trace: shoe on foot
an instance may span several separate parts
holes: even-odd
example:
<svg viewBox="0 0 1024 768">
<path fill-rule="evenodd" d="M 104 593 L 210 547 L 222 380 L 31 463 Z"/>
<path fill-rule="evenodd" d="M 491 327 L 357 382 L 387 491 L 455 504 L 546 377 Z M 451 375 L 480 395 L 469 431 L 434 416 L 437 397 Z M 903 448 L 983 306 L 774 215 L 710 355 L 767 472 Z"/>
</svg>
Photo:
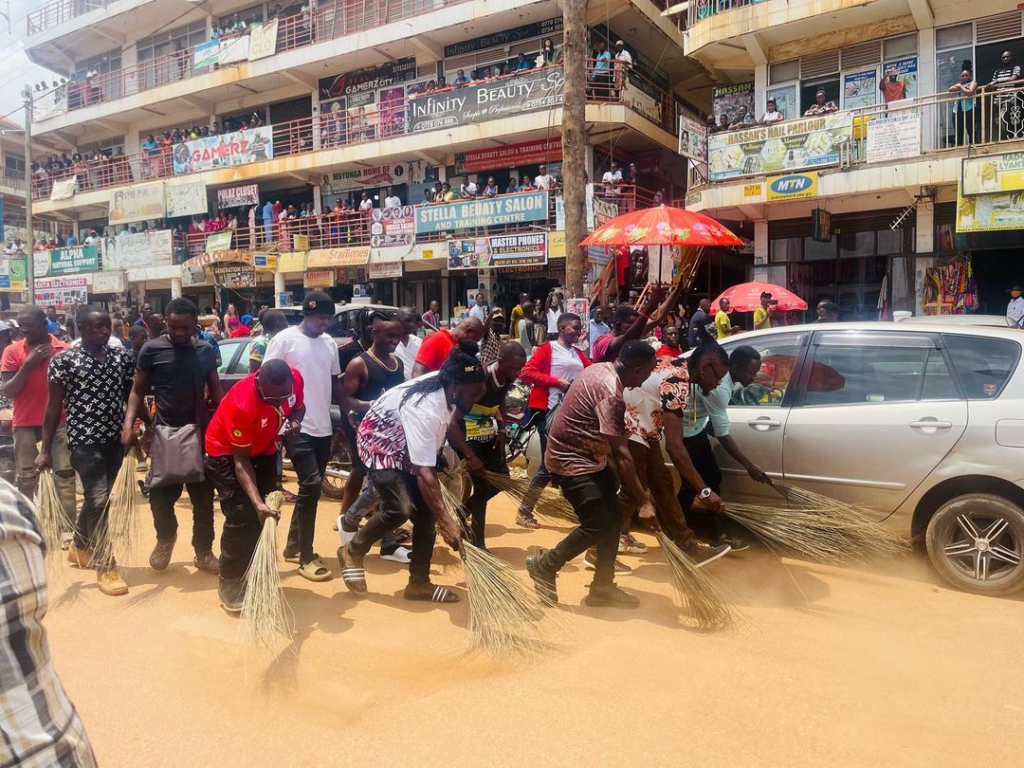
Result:
<svg viewBox="0 0 1024 768">
<path fill-rule="evenodd" d="M 232 579 L 227 579 L 222 577 L 219 579 L 218 594 L 221 603 L 225 610 L 231 613 L 240 613 L 246 592 L 246 583 L 244 578 Z"/>
<path fill-rule="evenodd" d="M 193 561 L 193 565 L 201 571 L 217 575 L 220 573 L 220 566 L 219 559 L 213 555 L 212 551 L 208 551 L 200 554 L 196 554 Z"/>
<path fill-rule="evenodd" d="M 116 568 L 97 571 L 97 586 L 102 593 L 111 596 L 120 596 L 128 594 L 128 586 Z"/>
<path fill-rule="evenodd" d="M 750 548 L 750 541 L 744 537 L 735 535 L 722 535 L 716 540 L 716 544 L 721 546 L 725 545 L 729 546 L 732 552 L 738 552 L 746 550 Z"/>
<path fill-rule="evenodd" d="M 592 549 L 587 551 L 584 564 L 586 569 L 591 570 L 596 570 L 597 560 L 596 552 Z M 613 572 L 617 575 L 623 575 L 631 573 L 633 569 L 616 559 Z"/>
<path fill-rule="evenodd" d="M 138 480 L 137 482 L 140 492 L 144 497 L 148 498 L 150 494 L 149 493 L 148 486 L 144 480 Z"/>
<path fill-rule="evenodd" d="M 623 590 L 613 583 L 605 585 L 592 584 L 588 595 L 585 599 L 585 603 L 591 607 L 637 608 L 640 604 L 639 599 Z"/>
<path fill-rule="evenodd" d="M 298 549 L 292 549 L 287 543 L 282 553 L 284 561 L 298 564 L 300 560 L 300 553 Z"/>
<path fill-rule="evenodd" d="M 648 547 L 627 532 L 620 535 L 619 539 L 618 554 L 643 554 L 648 551 Z"/>
<path fill-rule="evenodd" d="M 73 543 L 68 546 L 68 560 L 71 565 L 81 568 L 87 569 L 92 567 L 93 563 L 93 550 L 85 548 L 80 549 Z"/>
<path fill-rule="evenodd" d="M 297 495 L 292 492 L 288 490 L 282 490 L 283 495 L 285 503 L 295 503 L 298 499 Z"/>
<path fill-rule="evenodd" d="M 539 549 L 537 553 L 527 556 L 525 563 L 528 573 L 533 581 L 537 592 L 541 599 L 553 605 L 558 603 L 556 580 L 557 574 L 549 572 L 541 566 L 541 559 L 547 550 Z"/>
<path fill-rule="evenodd" d="M 337 549 L 338 560 L 341 567 L 343 580 L 349 591 L 362 596 L 367 593 L 367 586 L 365 578 L 365 571 L 363 565 L 363 557 L 356 555 L 350 551 L 348 544 L 344 544 Z"/>
<path fill-rule="evenodd" d="M 388 548 L 381 548 L 381 558 L 384 560 L 405 564 L 411 563 L 411 550 L 406 547 L 399 545 Z"/>
<path fill-rule="evenodd" d="M 331 572 L 319 555 L 314 553 L 314 558 L 305 564 L 301 564 L 298 570 L 299 575 L 313 582 L 321 582 L 329 580 L 332 576 Z"/>
<path fill-rule="evenodd" d="M 526 510 L 520 509 L 516 521 L 518 526 L 530 529 L 536 529 L 540 527 L 539 522 L 533 513 Z"/>
<path fill-rule="evenodd" d="M 461 601 L 459 595 L 450 589 L 429 582 L 425 583 L 409 583 L 404 592 L 404 598 L 408 600 L 421 601 L 427 601 L 441 603 L 453 603 Z"/>
<path fill-rule="evenodd" d="M 680 548 L 682 552 L 690 558 L 698 568 L 702 567 L 732 551 L 729 544 L 712 545 L 691 539 L 686 545 Z"/>
<path fill-rule="evenodd" d="M 169 566 L 176 540 L 177 539 L 166 542 L 158 541 L 150 557 L 149 562 L 152 569 L 159 571 L 163 571 Z"/>
</svg>

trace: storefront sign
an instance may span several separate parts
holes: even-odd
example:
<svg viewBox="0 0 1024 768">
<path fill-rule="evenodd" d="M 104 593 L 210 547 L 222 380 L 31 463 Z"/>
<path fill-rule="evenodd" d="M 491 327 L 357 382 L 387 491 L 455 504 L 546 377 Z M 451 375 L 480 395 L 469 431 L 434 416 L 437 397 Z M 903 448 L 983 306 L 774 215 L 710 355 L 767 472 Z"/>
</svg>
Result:
<svg viewBox="0 0 1024 768">
<path fill-rule="evenodd" d="M 358 168 L 334 172 L 330 177 L 330 181 L 321 190 L 328 195 L 335 194 L 339 191 L 364 187 L 382 187 L 406 182 L 404 165 L 400 163 Z"/>
<path fill-rule="evenodd" d="M 467 173 L 520 167 L 562 160 L 562 147 L 560 137 L 508 145 L 455 154 L 456 173 Z"/>
<path fill-rule="evenodd" d="M 54 180 L 51 190 L 50 201 L 58 201 L 70 199 L 75 195 L 77 182 L 77 175 L 73 175 L 65 179 Z"/>
<path fill-rule="evenodd" d="M 415 133 L 476 123 L 531 111 L 556 107 L 562 104 L 564 77 L 561 67 L 526 71 L 516 76 L 478 83 L 435 94 L 418 95 L 410 99 L 410 132 Z"/>
<path fill-rule="evenodd" d="M 902 111 L 891 111 L 885 115 L 872 118 L 867 126 L 866 153 L 868 163 L 883 162 L 893 162 L 921 155 L 921 113 L 917 110 L 904 110 Z"/>
<path fill-rule="evenodd" d="M 963 194 L 968 196 L 989 193 L 1024 190 L 1024 152 L 1013 152 L 1005 154 L 977 157 L 964 159 L 962 165 L 962 176 Z"/>
<path fill-rule="evenodd" d="M 831 242 L 833 235 L 831 217 L 831 213 L 824 209 L 816 208 L 812 210 L 811 220 L 812 228 L 811 240 L 818 242 Z"/>
<path fill-rule="evenodd" d="M 232 237 L 232 230 L 227 230 L 206 236 L 206 253 L 215 253 L 219 251 L 227 251 L 231 249 Z"/>
<path fill-rule="evenodd" d="M 333 77 L 319 79 L 319 84 L 321 101 L 333 99 L 343 96 L 373 91 L 416 79 L 417 69 L 415 57 L 407 57 L 394 61 L 390 61 L 378 66 L 369 67 Z"/>
<path fill-rule="evenodd" d="M 961 193 L 958 186 L 956 229 L 957 233 L 988 232 L 1024 229 L 1024 192 L 1001 192 L 968 196 Z"/>
<path fill-rule="evenodd" d="M 127 289 L 126 277 L 124 271 L 96 272 L 92 277 L 92 294 L 121 293 Z"/>
<path fill-rule="evenodd" d="M 173 151 L 174 174 L 179 175 L 271 159 L 273 158 L 273 131 L 269 125 L 232 133 L 205 137 L 174 146 Z"/>
<path fill-rule="evenodd" d="M 446 58 L 491 48 L 508 46 L 514 43 L 532 38 L 555 34 L 563 30 L 563 16 L 556 16 L 555 18 L 471 39 L 466 41 L 445 46 L 444 54 Z M 538 54 L 540 45 L 538 42 Z"/>
<path fill-rule="evenodd" d="M 217 191 L 217 202 L 219 210 L 256 205 L 259 203 L 258 184 L 250 184 L 248 185 L 238 186 L 225 189 L 221 189 Z"/>
<path fill-rule="evenodd" d="M 53 306 L 59 309 L 70 309 L 88 303 L 88 280 L 82 276 L 75 278 L 62 278 L 40 279 L 35 282 L 35 304 L 45 306 Z"/>
<path fill-rule="evenodd" d="M 746 130 L 713 134 L 708 137 L 709 179 L 714 181 L 749 175 L 781 172 L 838 164 L 840 145 L 852 139 L 852 113 L 840 112 L 816 117 L 804 118 Z"/>
<path fill-rule="evenodd" d="M 377 279 L 390 279 L 401 278 L 403 274 L 402 262 L 386 262 L 370 264 L 368 267 L 368 272 L 370 280 Z"/>
<path fill-rule="evenodd" d="M 171 229 L 133 234 L 125 233 L 112 237 L 105 238 L 102 242 L 102 257 L 104 271 L 120 270 L 145 267 L 170 265 L 173 260 L 173 241 Z"/>
<path fill-rule="evenodd" d="M 564 231 L 553 231 L 548 234 L 548 254 L 549 260 L 562 258 L 566 258 L 566 237 Z"/>
<path fill-rule="evenodd" d="M 249 61 L 254 61 L 271 56 L 275 54 L 278 34 L 278 20 L 275 19 L 250 30 L 250 40 L 248 57 Z"/>
<path fill-rule="evenodd" d="M 165 189 L 166 216 L 170 218 L 202 214 L 206 214 L 208 210 L 206 186 L 204 181 L 191 181 L 187 182 L 167 183 Z"/>
<path fill-rule="evenodd" d="M 26 289 L 27 277 L 27 259 L 23 256 L 4 256 L 0 261 L 0 292 L 22 292 Z"/>
<path fill-rule="evenodd" d="M 531 233 L 519 235 L 498 236 L 449 241 L 449 269 L 453 270 L 487 268 L 498 268 L 518 266 L 544 266 L 547 262 L 547 240 L 546 233 Z"/>
<path fill-rule="evenodd" d="M 219 63 L 219 41 L 215 40 L 193 46 L 193 70 L 199 70 L 214 66 Z"/>
<path fill-rule="evenodd" d="M 272 273 L 277 271 L 278 259 L 277 254 L 259 253 L 255 253 L 252 257 L 252 264 L 257 272 L 267 272 Z"/>
<path fill-rule="evenodd" d="M 115 191 L 111 193 L 108 218 L 110 224 L 115 225 L 164 218 L 165 214 L 165 197 L 162 183 L 158 182 Z"/>
<path fill-rule="evenodd" d="M 305 288 L 326 288 L 336 286 L 336 277 L 335 270 L 331 269 L 323 269 L 321 270 L 308 270 L 304 273 L 303 284 Z"/>
<path fill-rule="evenodd" d="M 292 235 L 292 248 L 293 252 L 308 251 L 310 247 L 310 239 L 308 234 L 296 234 L 298 233 Z"/>
<path fill-rule="evenodd" d="M 224 65 L 248 60 L 250 48 L 250 34 L 239 34 L 219 41 L 218 59 L 219 65 Z"/>
<path fill-rule="evenodd" d="M 295 251 L 278 254 L 278 273 L 290 273 L 301 272 L 305 270 L 307 253 L 304 251 Z"/>
<path fill-rule="evenodd" d="M 326 267 L 339 267 L 365 265 L 368 261 L 370 248 L 366 247 L 348 247 L 310 250 L 308 255 L 307 262 L 307 268 Z"/>
<path fill-rule="evenodd" d="M 807 173 L 796 173 L 767 177 L 767 201 L 789 200 L 816 196 L 818 189 L 818 172 L 809 172 Z M 761 185 L 756 185 L 759 190 Z"/>
<path fill-rule="evenodd" d="M 49 251 L 39 251 L 34 254 L 34 277 L 39 277 L 72 275 L 93 272 L 99 270 L 99 249 L 95 246 L 85 246 L 70 248 L 56 249 Z"/>
<path fill-rule="evenodd" d="M 743 192 L 743 197 L 759 197 L 762 193 L 762 185 L 759 183 L 755 184 L 750 184 L 744 185 Z M 769 177 L 769 185 L 771 184 L 771 180 Z"/>
<path fill-rule="evenodd" d="M 546 220 L 548 215 L 548 192 L 532 192 L 506 195 L 491 199 L 484 199 L 435 205 L 422 205 L 415 208 L 416 223 L 415 228 L 416 234 L 449 231 L 453 232 L 469 228 L 522 223 Z"/>
<path fill-rule="evenodd" d="M 226 288 L 239 288 L 254 287 L 256 283 L 256 272 L 252 265 L 236 264 L 214 266 L 214 275 L 216 284 Z"/>
<path fill-rule="evenodd" d="M 181 271 L 182 287 L 191 287 L 208 283 L 205 267 L 199 265 L 185 266 L 183 265 Z"/>
<path fill-rule="evenodd" d="M 411 206 L 404 206 L 399 208 L 387 209 L 376 208 L 372 210 L 370 223 L 371 243 L 372 247 L 392 248 L 398 246 L 410 246 L 415 240 L 415 208 Z"/>
<path fill-rule="evenodd" d="M 727 117 L 730 125 L 738 121 L 742 121 L 748 112 L 754 114 L 755 83 L 749 82 L 731 85 L 714 87 L 712 91 L 713 107 L 713 113 L 717 123 L 723 114 Z"/>
<path fill-rule="evenodd" d="M 708 130 L 706 125 L 694 116 L 678 114 L 678 137 L 679 141 L 678 148 L 679 154 L 698 163 L 706 163 L 707 155 L 707 146 Z"/>
</svg>

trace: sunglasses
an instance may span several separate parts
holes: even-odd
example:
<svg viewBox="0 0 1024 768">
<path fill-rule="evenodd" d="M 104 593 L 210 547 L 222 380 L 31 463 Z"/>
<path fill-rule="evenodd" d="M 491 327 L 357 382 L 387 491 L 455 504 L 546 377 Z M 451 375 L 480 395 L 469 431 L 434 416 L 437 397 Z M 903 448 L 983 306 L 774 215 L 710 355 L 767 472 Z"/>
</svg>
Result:
<svg viewBox="0 0 1024 768">
<path fill-rule="evenodd" d="M 290 392 L 285 395 L 277 397 L 269 397 L 265 395 L 258 376 L 257 375 L 255 382 L 257 393 L 260 398 L 261 399 L 269 404 L 276 405 L 282 404 L 290 399 L 294 393 Z"/>
</svg>

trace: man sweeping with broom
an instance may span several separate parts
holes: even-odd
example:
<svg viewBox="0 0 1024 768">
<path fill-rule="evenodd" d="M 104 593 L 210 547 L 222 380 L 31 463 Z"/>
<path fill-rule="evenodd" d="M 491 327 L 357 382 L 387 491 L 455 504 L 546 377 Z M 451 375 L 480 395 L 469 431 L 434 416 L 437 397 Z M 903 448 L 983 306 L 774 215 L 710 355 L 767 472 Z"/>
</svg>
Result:
<svg viewBox="0 0 1024 768">
<path fill-rule="evenodd" d="M 207 475 L 219 492 L 225 520 L 221 540 L 220 572 L 218 594 L 224 608 L 233 614 L 241 611 L 245 593 L 245 573 L 255 551 L 265 519 L 271 516 L 279 519 L 279 512 L 271 509 L 265 502 L 266 496 L 277 488 L 280 479 L 277 461 L 278 437 L 283 427 L 292 436 L 298 435 L 305 411 L 302 376 L 280 359 L 265 361 L 260 369 L 231 388 L 214 414 L 205 437 Z"/>
<path fill-rule="evenodd" d="M 77 312 L 77 323 L 83 344 L 62 350 L 50 362 L 48 376 L 48 398 L 43 419 L 41 447 L 34 466 L 40 472 L 53 467 L 52 446 L 62 413 L 66 410 L 66 426 L 72 466 L 82 481 L 84 501 L 75 525 L 74 540 L 69 549 L 68 558 L 71 563 L 83 568 L 95 567 L 100 591 L 112 597 L 127 594 L 128 586 L 119 573 L 112 557 L 93 556 L 97 544 L 106 531 L 108 498 L 124 457 L 124 451 L 120 443 L 121 428 L 134 374 L 134 361 L 126 349 L 107 345 L 111 332 L 111 320 L 106 310 L 93 306 L 84 306 Z"/>
</svg>

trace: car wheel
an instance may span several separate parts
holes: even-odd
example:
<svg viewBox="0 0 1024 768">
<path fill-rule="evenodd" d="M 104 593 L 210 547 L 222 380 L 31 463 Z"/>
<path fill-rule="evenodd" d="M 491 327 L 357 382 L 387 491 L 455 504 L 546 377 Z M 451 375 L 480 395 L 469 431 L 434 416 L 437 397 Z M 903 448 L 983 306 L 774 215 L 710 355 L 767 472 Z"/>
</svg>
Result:
<svg viewBox="0 0 1024 768">
<path fill-rule="evenodd" d="M 989 494 L 969 494 L 952 499 L 941 506 L 930 520 L 926 533 L 926 547 L 933 566 L 946 581 L 963 590 L 984 595 L 1005 595 L 1024 587 L 1024 509 L 1002 497 Z"/>
</svg>

